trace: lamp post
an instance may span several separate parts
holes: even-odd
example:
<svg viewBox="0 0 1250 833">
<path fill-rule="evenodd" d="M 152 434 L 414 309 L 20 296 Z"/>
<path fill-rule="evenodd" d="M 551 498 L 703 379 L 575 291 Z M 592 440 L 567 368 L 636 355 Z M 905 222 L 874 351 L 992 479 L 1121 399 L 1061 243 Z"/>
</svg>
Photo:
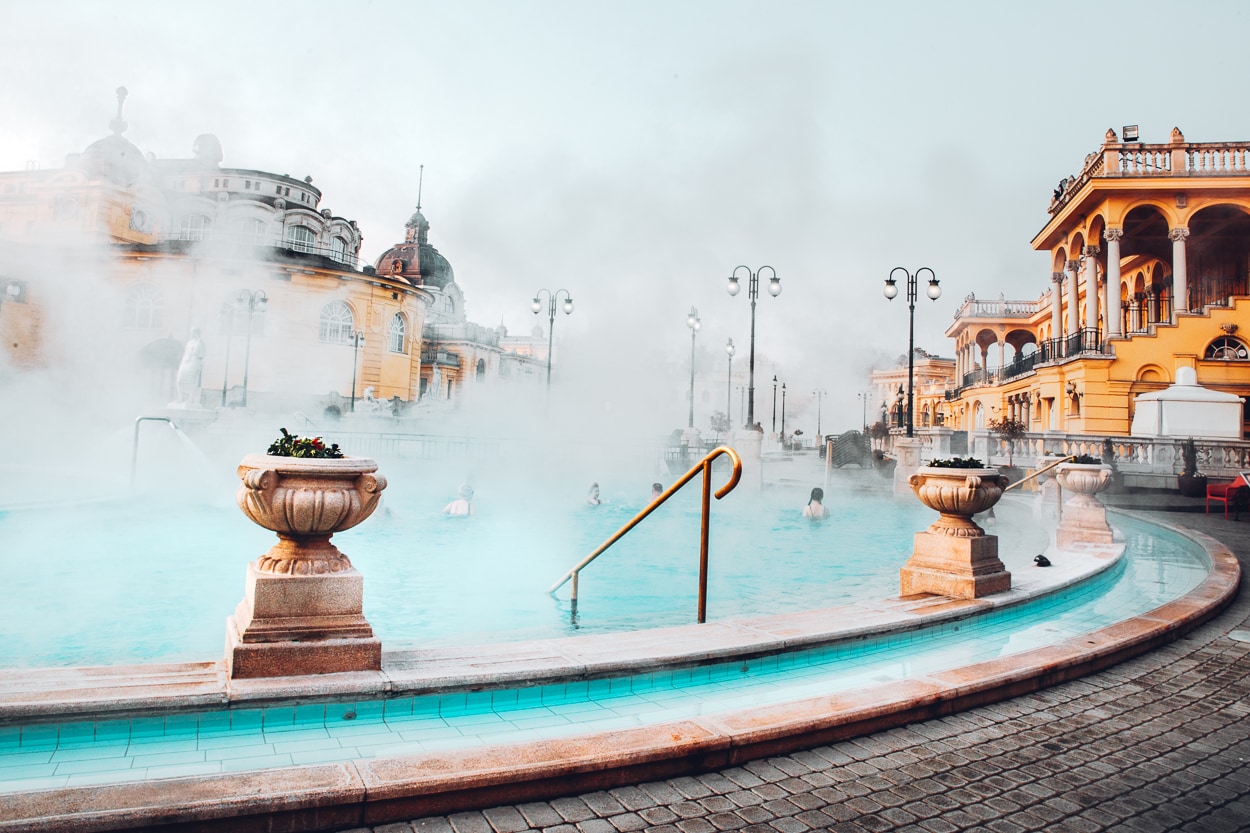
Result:
<svg viewBox="0 0 1250 833">
<path fill-rule="evenodd" d="M 781 431 L 781 439 L 784 448 L 785 428 L 785 410 L 786 388 L 786 384 L 783 382 L 781 386 L 782 396 L 782 408 Z"/>
<path fill-rule="evenodd" d="M 818 415 L 817 436 L 818 438 L 823 437 L 821 430 L 821 411 L 823 396 L 828 394 L 826 390 L 821 390 L 813 391 L 812 395 L 816 397 L 818 401 Z"/>
<path fill-rule="evenodd" d="M 696 308 L 692 306 L 685 322 L 691 331 L 691 366 L 690 379 L 688 428 L 694 428 L 694 390 L 695 368 L 695 345 L 696 335 L 701 326 L 701 322 Z"/>
<path fill-rule="evenodd" d="M 726 349 L 728 360 L 727 389 L 727 398 L 726 419 L 731 420 L 732 379 L 732 362 L 735 350 L 732 338 L 728 338 Z"/>
<path fill-rule="evenodd" d="M 923 267 L 910 274 L 904 267 L 894 267 L 885 282 L 883 293 L 888 300 L 892 300 L 899 293 L 894 276 L 896 272 L 902 271 L 907 279 L 907 298 L 909 306 L 909 326 L 908 371 L 906 402 L 906 435 L 909 439 L 914 436 L 912 409 L 914 393 L 913 389 L 914 371 L 914 312 L 917 295 L 917 284 L 920 273 L 928 272 L 930 276 L 926 293 L 931 300 L 936 300 L 941 294 L 939 282 L 931 268 Z"/>
<path fill-rule="evenodd" d="M 866 416 L 867 402 L 871 394 L 868 392 L 860 392 L 858 395 L 861 401 L 862 411 L 862 428 L 863 432 L 867 432 L 867 420 Z"/>
<path fill-rule="evenodd" d="M 351 392 L 350 410 L 353 414 L 356 397 L 357 375 L 357 359 L 359 348 L 365 341 L 365 334 L 359 330 L 351 332 L 351 337 L 353 344 L 353 376 Z"/>
<path fill-rule="evenodd" d="M 734 269 L 728 280 L 727 292 L 731 296 L 736 296 L 741 289 L 738 276 L 739 270 L 747 269 L 748 281 L 748 295 L 751 305 L 750 354 L 749 365 L 747 429 L 754 426 L 754 378 L 755 356 L 755 312 L 759 286 L 759 276 L 766 268 L 771 274 L 768 286 L 768 293 L 776 298 L 781 292 L 781 285 L 773 267 L 765 265 L 753 272 L 743 264 Z"/>
<path fill-rule="evenodd" d="M 255 313 L 264 311 L 267 304 L 267 297 L 263 290 L 250 290 L 244 289 L 239 291 L 236 297 L 237 302 L 240 307 L 246 307 L 248 313 L 247 324 L 247 334 L 245 344 L 245 365 L 243 381 L 242 407 L 247 408 L 248 382 L 248 376 L 250 357 L 250 347 L 253 325 L 253 317 Z"/>
<path fill-rule="evenodd" d="M 776 433 L 777 424 L 776 417 L 776 402 L 778 379 L 775 374 L 772 381 L 773 385 L 772 410 L 772 420 L 771 429 L 773 433 Z"/>
<path fill-rule="evenodd" d="M 547 294 L 549 302 L 549 338 L 546 373 L 546 380 L 548 391 L 550 387 L 554 324 L 557 306 L 557 301 L 560 293 L 564 293 L 565 298 L 562 308 L 566 315 L 571 314 L 574 308 L 570 293 L 564 289 L 558 289 L 554 293 L 546 289 L 539 289 L 531 304 L 532 312 L 536 315 L 540 313 L 542 309 L 540 298 L 543 293 Z"/>
</svg>

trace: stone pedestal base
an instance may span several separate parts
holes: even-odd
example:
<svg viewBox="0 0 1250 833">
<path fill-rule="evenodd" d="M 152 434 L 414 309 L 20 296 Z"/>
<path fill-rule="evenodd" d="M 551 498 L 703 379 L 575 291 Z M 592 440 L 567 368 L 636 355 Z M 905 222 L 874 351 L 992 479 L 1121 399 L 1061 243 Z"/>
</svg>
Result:
<svg viewBox="0 0 1250 833">
<path fill-rule="evenodd" d="M 748 488 L 752 491 L 761 491 L 763 482 L 762 473 L 762 433 L 752 430 L 739 430 L 734 433 L 732 439 L 732 445 L 739 455 L 743 467 L 740 485 Z"/>
<path fill-rule="evenodd" d="M 907 495 L 912 493 L 910 478 L 921 466 L 921 458 L 923 447 L 923 440 L 912 438 L 895 438 L 894 445 L 897 461 L 894 473 L 893 490 L 895 495 Z"/>
<path fill-rule="evenodd" d="M 971 599 L 1009 590 L 1011 585 L 1010 575 L 998 557 L 997 537 L 992 535 L 967 538 L 924 532 L 916 533 L 913 555 L 900 570 L 900 594 L 906 596 L 921 593 L 928 593 L 962 599 Z"/>
<path fill-rule="evenodd" d="M 1056 544 L 1059 549 L 1069 549 L 1072 545 L 1088 543 L 1104 544 L 1113 542 L 1113 533 L 1107 521 L 1105 507 L 1095 499 L 1078 496 L 1070 500 L 1062 509 L 1061 519 L 1056 532 Z"/>
<path fill-rule="evenodd" d="M 257 572 L 255 564 L 249 564 L 245 597 L 227 623 L 226 661 L 231 678 L 248 678 L 381 670 L 381 645 L 362 613 L 363 577 L 355 568 L 321 575 L 279 575 Z"/>
</svg>

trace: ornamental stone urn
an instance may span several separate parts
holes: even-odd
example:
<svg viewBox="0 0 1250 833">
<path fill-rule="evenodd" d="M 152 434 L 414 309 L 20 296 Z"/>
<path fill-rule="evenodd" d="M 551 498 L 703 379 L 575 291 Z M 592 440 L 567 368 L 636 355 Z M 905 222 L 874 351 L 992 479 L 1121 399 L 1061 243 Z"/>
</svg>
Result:
<svg viewBox="0 0 1250 833">
<path fill-rule="evenodd" d="M 1009 480 L 994 468 L 946 468 L 926 466 L 918 469 L 909 479 L 909 485 L 922 503 L 940 513 L 939 519 L 923 532 L 916 533 L 913 555 L 900 570 L 900 591 L 903 596 L 928 593 L 963 599 L 972 599 L 1010 589 L 1010 575 L 998 557 L 997 536 L 987 534 L 973 519 L 973 515 L 991 509 L 1001 497 Z"/>
<path fill-rule="evenodd" d="M 235 496 L 239 507 L 254 522 L 277 533 L 278 543 L 248 566 L 245 596 L 227 625 L 227 664 L 231 678 L 265 677 L 381 670 L 381 645 L 362 613 L 363 577 L 330 539 L 333 534 L 356 526 L 372 514 L 387 483 L 374 460 L 360 457 L 302 458 L 249 454 L 237 468 L 242 482 Z"/>
<path fill-rule="evenodd" d="M 1062 504 L 1060 520 L 1056 534 L 1056 544 L 1059 549 L 1067 549 L 1076 544 L 1087 543 L 1104 544 L 1113 542 L 1113 534 L 1106 517 L 1106 510 L 1097 495 L 1111 485 L 1112 473 L 1109 465 L 1064 463 L 1057 468 L 1057 482 L 1072 495 Z"/>
</svg>

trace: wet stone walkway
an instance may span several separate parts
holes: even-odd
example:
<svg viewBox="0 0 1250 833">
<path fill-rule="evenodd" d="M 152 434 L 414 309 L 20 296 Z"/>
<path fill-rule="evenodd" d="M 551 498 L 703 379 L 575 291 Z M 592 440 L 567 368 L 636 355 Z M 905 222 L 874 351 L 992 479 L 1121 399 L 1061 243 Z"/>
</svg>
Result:
<svg viewBox="0 0 1250 833">
<path fill-rule="evenodd" d="M 905 831 L 909 833 L 1067 831 L 1236 833 L 1250 829 L 1250 598 L 1244 591 L 1227 611 L 1178 642 L 1084 679 L 959 714 L 711 773 L 557 799 L 358 829 L 355 833 L 521 833 L 614 833 L 633 830 L 669 833 L 844 831 Z M 1171 515 L 1166 518 L 1201 530 L 1228 544 L 1250 576 L 1250 523 Z"/>
</svg>

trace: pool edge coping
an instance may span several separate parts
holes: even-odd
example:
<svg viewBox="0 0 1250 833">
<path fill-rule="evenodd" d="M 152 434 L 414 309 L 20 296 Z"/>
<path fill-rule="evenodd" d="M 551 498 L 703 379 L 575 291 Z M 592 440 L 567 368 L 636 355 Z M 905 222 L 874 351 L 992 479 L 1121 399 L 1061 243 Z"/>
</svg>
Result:
<svg viewBox="0 0 1250 833">
<path fill-rule="evenodd" d="M 898 683 L 639 728 L 528 743 L 279 769 L 6 794 L 6 809 L 0 811 L 0 830 L 75 831 L 122 829 L 153 823 L 186 825 L 198 830 L 236 829 L 245 818 L 282 818 L 304 830 L 325 830 L 355 824 L 373 824 L 581 792 L 733 766 L 752 759 L 828 743 L 1017 696 L 1098 671 L 1173 640 L 1215 617 L 1235 599 L 1242 578 L 1239 564 L 1229 547 L 1202 533 L 1152 518 L 1144 519 L 1196 542 L 1211 560 L 1211 573 L 1189 593 L 1146 613 L 1054 645 Z M 238 795 L 243 779 L 249 781 L 248 797 Z M 46 812 L 71 805 L 77 812 Z"/>
</svg>

